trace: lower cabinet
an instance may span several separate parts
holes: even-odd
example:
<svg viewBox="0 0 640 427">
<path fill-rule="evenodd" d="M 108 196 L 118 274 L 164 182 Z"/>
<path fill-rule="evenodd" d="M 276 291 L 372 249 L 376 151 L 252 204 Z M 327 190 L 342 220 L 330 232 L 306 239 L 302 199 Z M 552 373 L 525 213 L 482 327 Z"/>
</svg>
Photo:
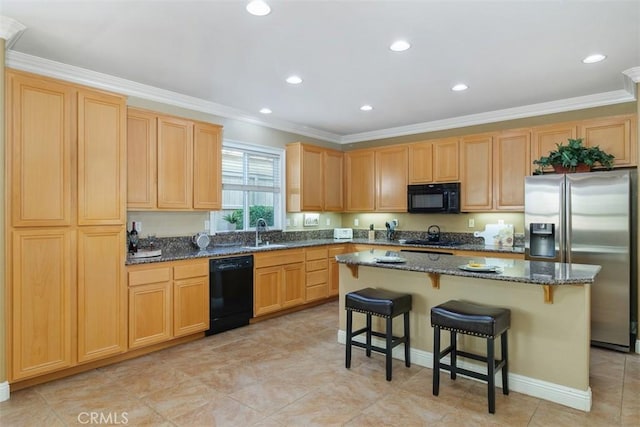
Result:
<svg viewBox="0 0 640 427">
<path fill-rule="evenodd" d="M 278 250 L 254 254 L 254 316 L 256 317 L 299 305 L 305 303 L 305 255 L 303 249 L 292 249 L 290 250 Z"/>
<path fill-rule="evenodd" d="M 339 265 L 334 257 L 337 255 L 344 254 L 350 252 L 350 245 L 340 245 L 336 246 L 330 246 L 328 249 L 328 296 L 337 296 L 339 293 Z"/>
<path fill-rule="evenodd" d="M 150 266 L 129 266 L 129 348 L 137 348 L 166 341 L 173 338 L 199 332 L 208 329 L 209 308 L 208 260 L 172 262 Z"/>
<path fill-rule="evenodd" d="M 308 302 L 327 298 L 329 293 L 328 251 L 327 247 L 314 247 L 305 249 L 305 260 L 306 280 L 305 301 Z"/>
</svg>

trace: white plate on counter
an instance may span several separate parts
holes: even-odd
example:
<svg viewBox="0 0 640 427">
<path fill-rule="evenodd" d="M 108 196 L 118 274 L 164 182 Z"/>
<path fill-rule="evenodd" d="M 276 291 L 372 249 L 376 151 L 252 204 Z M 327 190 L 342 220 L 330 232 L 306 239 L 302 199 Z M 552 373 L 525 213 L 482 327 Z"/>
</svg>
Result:
<svg viewBox="0 0 640 427">
<path fill-rule="evenodd" d="M 391 256 L 383 256 L 374 258 L 375 262 L 386 263 L 402 263 L 406 262 L 406 259 L 401 257 Z"/>
<path fill-rule="evenodd" d="M 468 264 L 464 264 L 466 265 L 462 265 L 458 266 L 459 269 L 472 272 L 498 272 L 498 273 L 503 271 L 501 267 L 494 265 L 488 265 L 472 266 Z"/>
</svg>

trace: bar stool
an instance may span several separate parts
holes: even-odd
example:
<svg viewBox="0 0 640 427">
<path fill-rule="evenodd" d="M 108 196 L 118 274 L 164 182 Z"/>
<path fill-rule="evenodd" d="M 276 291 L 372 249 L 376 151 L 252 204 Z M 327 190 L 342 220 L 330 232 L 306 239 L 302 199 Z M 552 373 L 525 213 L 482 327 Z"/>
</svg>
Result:
<svg viewBox="0 0 640 427">
<path fill-rule="evenodd" d="M 434 329 L 433 395 L 437 396 L 439 392 L 439 375 L 440 369 L 449 371 L 451 379 L 455 381 L 457 372 L 487 382 L 488 396 L 488 407 L 489 413 L 495 413 L 495 373 L 501 369 L 502 379 L 502 391 L 504 395 L 508 395 L 508 354 L 507 331 L 510 326 L 510 309 L 500 308 L 480 305 L 455 299 L 431 308 L 431 324 Z M 456 333 L 471 335 L 486 338 L 487 350 L 486 357 L 457 349 Z M 487 374 L 482 374 L 458 367 L 457 362 L 457 357 L 464 357 L 487 363 Z M 440 329 L 449 330 L 451 334 L 451 345 L 442 351 L 440 349 Z M 499 336 L 501 340 L 501 360 L 495 361 L 494 339 Z M 450 353 L 450 365 L 441 363 L 441 359 Z"/>
<path fill-rule="evenodd" d="M 412 304 L 412 295 L 399 293 L 381 289 L 371 288 L 367 288 L 348 293 L 345 297 L 345 308 L 347 312 L 346 333 L 346 368 L 349 369 L 351 364 L 351 345 L 366 349 L 366 356 L 371 357 L 371 351 L 375 351 L 386 355 L 386 380 L 391 382 L 392 374 L 392 349 L 398 345 L 404 342 L 405 358 L 405 366 L 410 368 L 410 341 L 409 314 Z M 400 337 L 392 336 L 392 319 L 400 314 L 404 314 L 404 335 Z M 352 315 L 354 311 L 366 314 L 366 327 L 356 331 L 352 331 Z M 372 330 L 372 316 L 386 318 L 386 333 L 377 332 Z M 371 345 L 371 335 L 385 338 L 385 348 Z M 366 340 L 365 344 L 352 340 L 357 336 L 366 332 Z"/>
</svg>

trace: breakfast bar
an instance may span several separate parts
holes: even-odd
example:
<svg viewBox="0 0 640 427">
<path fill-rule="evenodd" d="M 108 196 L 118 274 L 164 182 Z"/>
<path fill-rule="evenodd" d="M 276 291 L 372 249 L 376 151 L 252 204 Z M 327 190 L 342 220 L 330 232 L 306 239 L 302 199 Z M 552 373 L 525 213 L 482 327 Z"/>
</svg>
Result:
<svg viewBox="0 0 640 427">
<path fill-rule="evenodd" d="M 339 341 L 344 342 L 345 321 L 344 302 L 345 294 L 367 287 L 410 293 L 414 299 L 410 315 L 412 363 L 431 368 L 433 363 L 433 334 L 430 322 L 430 309 L 438 304 L 455 299 L 511 309 L 511 328 L 509 332 L 509 382 L 511 390 L 552 401 L 588 412 L 591 407 L 591 391 L 589 383 L 590 319 L 591 287 L 601 266 L 591 265 L 528 261 L 500 258 L 468 257 L 440 254 L 369 250 L 335 256 L 340 266 L 340 322 Z M 459 339 L 459 347 L 477 353 L 485 352 L 484 342 L 475 337 L 465 336 Z M 480 371 L 480 366 L 466 362 L 467 369 Z M 362 327 L 363 319 L 354 317 L 354 327 Z M 394 332 L 401 334 L 400 325 L 394 325 Z M 402 348 L 393 356 L 402 359 Z M 448 338 L 443 336 L 443 345 L 447 346 Z"/>
</svg>

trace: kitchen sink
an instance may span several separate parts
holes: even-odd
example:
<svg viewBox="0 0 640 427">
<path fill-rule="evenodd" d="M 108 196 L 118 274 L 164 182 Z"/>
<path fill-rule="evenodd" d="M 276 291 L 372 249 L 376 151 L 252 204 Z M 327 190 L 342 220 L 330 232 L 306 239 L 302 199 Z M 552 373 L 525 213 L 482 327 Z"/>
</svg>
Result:
<svg viewBox="0 0 640 427">
<path fill-rule="evenodd" d="M 287 245 L 281 244 L 260 244 L 262 245 L 254 246 L 243 246 L 243 248 L 247 249 L 251 249 L 255 250 L 273 248 L 283 248 L 287 247 Z"/>
</svg>

